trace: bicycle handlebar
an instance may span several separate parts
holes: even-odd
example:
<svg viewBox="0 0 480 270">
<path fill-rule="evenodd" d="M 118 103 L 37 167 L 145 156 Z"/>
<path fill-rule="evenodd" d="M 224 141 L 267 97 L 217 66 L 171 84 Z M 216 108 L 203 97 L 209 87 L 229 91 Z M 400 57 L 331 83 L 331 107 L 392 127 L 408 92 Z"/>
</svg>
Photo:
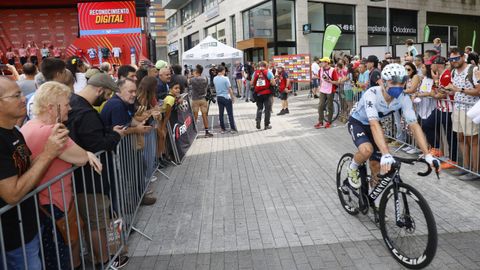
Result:
<svg viewBox="0 0 480 270">
<path fill-rule="evenodd" d="M 427 170 L 424 172 L 418 172 L 417 174 L 420 176 L 424 177 L 429 175 L 432 171 L 432 169 L 430 165 L 423 157 L 415 158 L 406 158 L 398 157 L 394 156 L 395 162 L 392 166 L 391 170 L 387 173 L 384 175 L 380 175 L 379 173 L 378 177 L 384 177 L 389 174 L 391 174 L 394 170 L 398 170 L 400 167 L 400 163 L 404 163 L 412 165 L 417 162 L 419 162 L 423 163 L 427 165 Z M 434 162 L 435 171 L 437 178 L 438 180 L 439 178 L 439 171 L 440 165 L 438 162 Z"/>
</svg>

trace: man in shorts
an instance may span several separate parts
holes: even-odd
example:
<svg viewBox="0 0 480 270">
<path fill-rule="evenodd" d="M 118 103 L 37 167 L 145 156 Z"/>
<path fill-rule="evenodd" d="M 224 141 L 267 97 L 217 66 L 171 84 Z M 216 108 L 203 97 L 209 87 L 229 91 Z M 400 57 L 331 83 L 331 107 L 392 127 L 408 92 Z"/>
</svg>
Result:
<svg viewBox="0 0 480 270">
<path fill-rule="evenodd" d="M 190 80 L 190 83 L 192 91 L 192 106 L 195 122 L 197 121 L 199 111 L 201 111 L 205 132 L 205 138 L 213 137 L 213 134 L 209 132 L 208 123 L 208 103 L 205 97 L 206 97 L 208 86 L 208 79 L 202 76 L 203 68 L 201 65 L 197 65 L 193 72 L 193 76 Z"/>
<path fill-rule="evenodd" d="M 472 119 L 467 116 L 466 112 L 470 109 L 472 105 L 479 101 L 480 85 L 473 71 L 476 70 L 464 59 L 464 53 L 456 48 L 450 50 L 449 61 L 452 67 L 452 83 L 445 87 L 450 95 L 454 94 L 454 104 L 452 116 L 452 130 L 457 133 L 458 145 L 463 156 L 463 167 L 471 170 L 475 172 L 479 171 L 478 163 L 479 165 L 478 148 L 479 150 L 478 140 L 479 126 L 473 123 Z M 467 173 L 458 177 L 463 181 L 471 181 L 480 179 L 476 174 Z"/>
<path fill-rule="evenodd" d="M 288 74 L 285 70 L 283 65 L 279 65 L 277 69 L 278 79 L 279 90 L 280 94 L 280 98 L 282 102 L 282 110 L 276 115 L 280 115 L 289 114 L 288 103 L 288 95 L 291 91 L 290 80 L 288 76 Z"/>
<path fill-rule="evenodd" d="M 361 182 L 358 167 L 369 159 L 372 179 L 371 186 L 374 187 L 378 181 L 377 176 L 379 172 L 384 175 L 390 172 L 391 166 L 396 161 L 389 152 L 388 146 L 385 140 L 384 133 L 380 123 L 380 119 L 401 109 L 406 122 L 411 130 L 418 145 L 424 154 L 425 159 L 432 167 L 435 161 L 438 168 L 441 163 L 429 153 L 427 141 L 421 127 L 417 122 L 417 118 L 410 97 L 403 93 L 404 87 L 407 80 L 406 71 L 404 67 L 398 64 L 388 64 L 381 73 L 380 85 L 368 89 L 358 103 L 349 120 L 348 124 L 348 128 L 354 142 L 358 149 L 350 165 L 348 176 L 349 183 L 353 188 L 358 189 L 361 187 Z M 381 152 L 380 164 L 371 156 L 375 152 Z"/>
</svg>

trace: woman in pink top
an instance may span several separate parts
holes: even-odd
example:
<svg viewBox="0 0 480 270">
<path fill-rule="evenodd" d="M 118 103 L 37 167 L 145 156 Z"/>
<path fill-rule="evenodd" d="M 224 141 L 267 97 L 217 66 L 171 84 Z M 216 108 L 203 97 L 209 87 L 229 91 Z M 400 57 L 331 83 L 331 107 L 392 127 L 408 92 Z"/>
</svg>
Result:
<svg viewBox="0 0 480 270">
<path fill-rule="evenodd" d="M 55 47 L 54 48 L 52 44 L 53 50 L 52 48 L 53 56 L 56 58 L 61 58 L 61 50 L 59 48 Z"/>
<path fill-rule="evenodd" d="M 53 161 L 39 184 L 39 186 L 50 182 L 50 189 L 46 188 L 39 193 L 39 204 L 57 220 L 63 218 L 66 210 L 70 211 L 74 211 L 73 200 L 73 192 L 71 174 L 65 176 L 59 180 L 53 182 L 50 180 L 72 167 L 72 165 L 82 166 L 89 162 L 91 166 L 99 173 L 102 168 L 100 161 L 91 153 L 84 150 L 69 138 L 61 155 Z M 37 117 L 25 123 L 21 130 L 26 142 L 32 153 L 32 160 L 34 160 L 41 152 L 52 131 L 53 127 L 57 122 L 61 122 L 67 120 L 70 108 L 69 101 L 71 90 L 65 85 L 54 81 L 44 83 L 35 93 L 35 102 L 32 107 Z M 46 269 L 71 269 L 70 262 L 69 243 L 64 243 L 61 234 L 57 231 L 57 236 L 58 244 L 56 248 L 53 235 L 53 224 L 50 218 L 40 210 L 40 218 L 42 226 L 42 242 L 43 244 Z M 74 259 L 74 266 L 80 266 L 79 247 L 79 243 L 72 243 L 72 255 Z M 57 247 L 61 265 L 59 266 L 57 262 Z M 53 205 L 53 213 L 50 211 Z"/>
<path fill-rule="evenodd" d="M 28 46 L 28 53 L 30 56 L 30 60 L 32 64 L 37 65 L 38 63 L 38 56 L 37 56 L 39 48 L 38 47 L 33 40 L 32 40 Z"/>
<path fill-rule="evenodd" d="M 16 56 L 12 48 L 13 47 L 9 47 L 7 50 L 6 55 L 5 55 L 7 59 L 8 64 L 13 65 L 15 65 L 15 58 Z"/>
<path fill-rule="evenodd" d="M 27 56 L 28 58 L 27 52 L 28 54 L 26 47 L 25 49 L 25 44 L 22 44 L 22 47 L 18 49 L 18 53 L 20 60 L 21 65 L 23 66 L 27 61 Z"/>
</svg>

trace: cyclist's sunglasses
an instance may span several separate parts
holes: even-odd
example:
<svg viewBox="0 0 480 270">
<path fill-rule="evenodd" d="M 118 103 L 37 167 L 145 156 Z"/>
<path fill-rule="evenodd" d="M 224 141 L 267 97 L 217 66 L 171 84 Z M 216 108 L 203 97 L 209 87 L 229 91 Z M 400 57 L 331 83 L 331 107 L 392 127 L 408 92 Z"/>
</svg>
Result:
<svg viewBox="0 0 480 270">
<path fill-rule="evenodd" d="M 458 56 L 456 57 L 452 57 L 448 59 L 450 63 L 451 62 L 456 62 L 460 61 L 461 57 L 462 56 Z"/>
<path fill-rule="evenodd" d="M 392 82 L 395 83 L 403 83 L 407 82 L 408 78 L 408 76 L 392 76 L 391 79 Z"/>
</svg>

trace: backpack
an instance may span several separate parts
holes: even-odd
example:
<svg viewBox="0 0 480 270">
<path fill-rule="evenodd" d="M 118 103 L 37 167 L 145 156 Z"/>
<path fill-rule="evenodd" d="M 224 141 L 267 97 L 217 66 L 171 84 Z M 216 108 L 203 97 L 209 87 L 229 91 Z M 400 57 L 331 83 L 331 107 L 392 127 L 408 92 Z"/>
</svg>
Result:
<svg viewBox="0 0 480 270">
<path fill-rule="evenodd" d="M 265 90 L 270 90 L 270 81 L 268 78 L 268 71 L 266 70 L 256 70 L 255 73 L 253 81 L 253 84 L 255 92 L 258 93 Z"/>
<path fill-rule="evenodd" d="M 475 85 L 473 79 L 473 71 L 476 66 L 475 65 L 469 64 L 466 79 L 467 80 L 468 80 L 474 88 Z M 456 69 L 453 69 L 452 72 L 452 81 L 455 76 L 456 72 Z"/>
</svg>

